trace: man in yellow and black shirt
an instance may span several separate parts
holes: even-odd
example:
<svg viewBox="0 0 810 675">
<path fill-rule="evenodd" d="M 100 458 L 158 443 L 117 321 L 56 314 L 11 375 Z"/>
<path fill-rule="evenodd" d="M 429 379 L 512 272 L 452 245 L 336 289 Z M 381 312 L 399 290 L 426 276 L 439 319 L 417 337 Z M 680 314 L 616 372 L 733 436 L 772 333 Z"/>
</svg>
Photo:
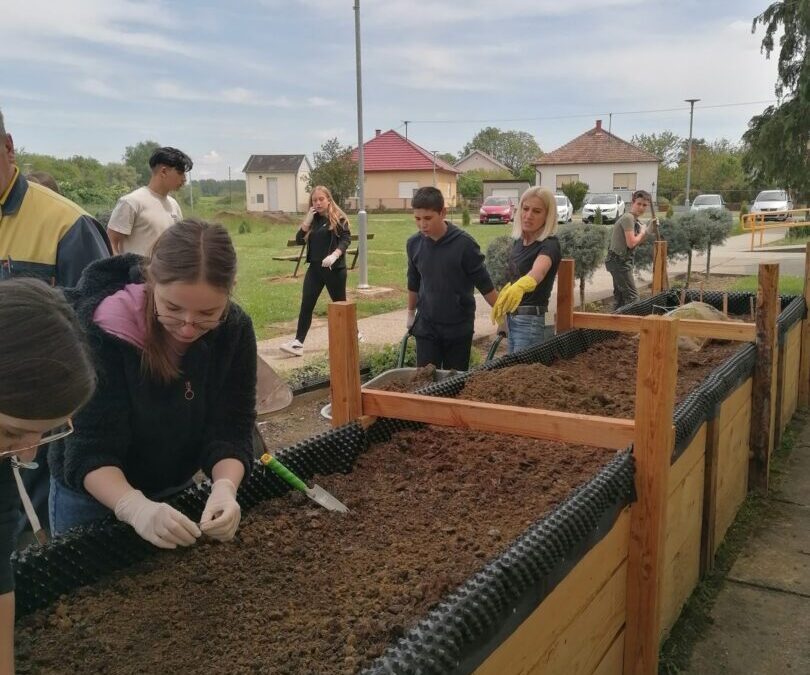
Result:
<svg viewBox="0 0 810 675">
<path fill-rule="evenodd" d="M 40 278 L 51 285 L 75 287 L 85 267 L 95 260 L 108 257 L 111 251 L 106 234 L 101 225 L 81 208 L 69 200 L 41 185 L 28 182 L 16 166 L 13 139 L 6 131 L 2 114 L 0 110 L 0 280 L 20 276 Z M 23 472 L 22 478 L 43 528 L 48 526 L 49 471 L 47 465 L 47 446 L 43 446 L 37 456 L 38 468 Z M 21 517 L 20 532 L 25 524 L 25 518 Z"/>
<path fill-rule="evenodd" d="M 2 114 L 0 111 L 0 279 L 23 276 L 40 278 L 54 286 L 75 286 L 85 267 L 93 261 L 110 255 L 110 249 L 106 234 L 100 224 L 76 204 L 40 185 L 28 182 L 16 166 L 13 139 L 5 130 Z"/>
</svg>

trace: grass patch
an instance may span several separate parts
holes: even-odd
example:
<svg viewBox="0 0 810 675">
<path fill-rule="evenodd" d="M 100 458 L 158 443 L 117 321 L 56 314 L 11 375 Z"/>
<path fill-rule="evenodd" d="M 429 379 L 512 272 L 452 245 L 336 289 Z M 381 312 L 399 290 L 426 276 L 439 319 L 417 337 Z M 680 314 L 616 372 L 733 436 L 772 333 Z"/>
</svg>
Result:
<svg viewBox="0 0 810 675">
<path fill-rule="evenodd" d="M 762 525 L 771 507 L 769 498 L 751 492 L 743 503 L 716 554 L 714 569 L 703 578 L 691 595 L 660 651 L 659 658 L 659 675 L 676 675 L 688 668 L 694 646 L 701 639 L 712 624 L 711 612 L 715 601 L 734 563 L 756 529 Z M 770 487 L 771 495 L 786 474 L 786 463 L 794 447 L 796 421 L 785 431 L 779 448 L 772 454 Z"/>
<path fill-rule="evenodd" d="M 779 280 L 779 293 L 789 295 L 803 295 L 803 291 L 804 279 L 799 276 L 780 275 Z M 756 292 L 758 289 L 758 277 L 753 275 L 741 278 L 730 287 L 728 291 Z"/>
</svg>

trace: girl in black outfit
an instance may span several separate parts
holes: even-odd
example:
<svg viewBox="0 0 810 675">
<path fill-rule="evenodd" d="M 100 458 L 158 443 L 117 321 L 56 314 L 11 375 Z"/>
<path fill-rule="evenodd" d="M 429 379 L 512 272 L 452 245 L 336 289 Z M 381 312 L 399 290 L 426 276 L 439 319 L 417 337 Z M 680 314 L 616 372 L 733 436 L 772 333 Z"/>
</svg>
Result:
<svg viewBox="0 0 810 675">
<path fill-rule="evenodd" d="M 316 186 L 312 191 L 310 197 L 310 209 L 296 236 L 296 241 L 300 244 L 307 244 L 306 260 L 309 265 L 304 280 L 296 337 L 293 341 L 279 346 L 282 351 L 297 356 L 303 356 L 303 344 L 312 322 L 312 315 L 317 301 L 325 285 L 332 301 L 342 301 L 346 299 L 346 287 L 347 273 L 345 261 L 345 253 L 349 246 L 351 238 L 347 216 L 335 203 L 329 190 L 323 186 Z"/>
<path fill-rule="evenodd" d="M 87 333 L 98 371 L 99 384 L 95 395 L 74 419 L 75 433 L 49 447 L 51 527 L 55 534 L 112 515 L 129 524 L 144 539 L 161 548 L 192 545 L 202 533 L 225 542 L 233 537 L 241 519 L 236 490 L 252 465 L 252 432 L 255 419 L 256 342 L 251 320 L 230 297 L 236 274 L 236 254 L 227 231 L 222 226 L 187 219 L 168 228 L 157 240 L 148 259 L 130 254 L 99 261 L 86 268 L 77 287 L 67 292 Z M 199 524 L 164 502 L 167 498 L 185 488 L 200 469 L 214 481 Z"/>
<path fill-rule="evenodd" d="M 18 492 L 14 477 L 15 465 L 35 458 L 37 447 L 70 433 L 72 428 L 69 418 L 93 393 L 96 377 L 79 323 L 61 293 L 40 281 L 28 278 L 0 282 L 0 675 L 11 675 L 14 671 L 13 645 L 14 603 L 14 581 L 10 558 L 15 545 L 14 536 L 18 519 Z"/>
</svg>

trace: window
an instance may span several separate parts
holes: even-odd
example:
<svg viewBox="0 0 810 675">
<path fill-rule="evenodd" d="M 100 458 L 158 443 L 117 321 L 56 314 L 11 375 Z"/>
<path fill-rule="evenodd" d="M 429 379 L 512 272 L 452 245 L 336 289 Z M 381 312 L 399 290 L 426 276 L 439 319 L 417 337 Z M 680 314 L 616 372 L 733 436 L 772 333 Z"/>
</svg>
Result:
<svg viewBox="0 0 810 675">
<path fill-rule="evenodd" d="M 637 184 L 637 173 L 613 173 L 613 190 L 624 190 L 635 191 Z"/>
<path fill-rule="evenodd" d="M 556 177 L 556 189 L 558 190 L 562 188 L 565 184 L 579 181 L 579 174 L 558 174 Z"/>
<path fill-rule="evenodd" d="M 399 198 L 408 199 L 412 198 L 414 193 L 419 187 L 418 182 L 412 182 L 399 182 L 398 187 L 398 194 Z"/>
<path fill-rule="evenodd" d="M 264 202 L 264 194 L 260 194 L 262 193 L 256 195 L 256 203 L 259 204 L 263 204 Z"/>
</svg>

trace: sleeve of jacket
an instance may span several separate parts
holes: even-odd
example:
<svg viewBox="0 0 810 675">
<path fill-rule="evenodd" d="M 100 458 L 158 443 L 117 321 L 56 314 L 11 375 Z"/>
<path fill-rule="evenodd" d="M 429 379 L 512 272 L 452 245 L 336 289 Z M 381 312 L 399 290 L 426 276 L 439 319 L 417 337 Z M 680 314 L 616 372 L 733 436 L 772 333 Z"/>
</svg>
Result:
<svg viewBox="0 0 810 675">
<path fill-rule="evenodd" d="M 87 474 L 101 467 L 114 466 L 124 469 L 125 460 L 131 444 L 131 406 L 127 389 L 122 355 L 119 348 L 113 342 L 94 336 L 92 342 L 98 380 L 96 390 L 89 402 L 73 416 L 74 433 L 59 442 L 53 444 L 49 450 L 49 461 L 55 474 L 61 464 L 64 483 L 73 490 L 85 493 L 84 480 Z"/>
<path fill-rule="evenodd" d="M 99 259 L 110 257 L 111 249 L 107 235 L 100 223 L 88 215 L 81 215 L 58 243 L 56 258 L 56 284 L 65 287 L 71 287 L 76 285 L 84 269 L 92 262 Z"/>
<path fill-rule="evenodd" d="M 0 459 L 0 594 L 8 593 L 14 590 L 14 575 L 10 559 L 11 554 L 15 550 L 17 525 L 19 518 L 19 500 L 17 488 L 12 472 L 10 459 Z"/>
<path fill-rule="evenodd" d="M 306 242 L 306 234 L 303 230 L 299 228 L 300 229 L 296 232 L 295 239 L 296 243 L 300 245 L 304 245 Z"/>
<path fill-rule="evenodd" d="M 337 225 L 338 243 L 337 247 L 341 252 L 344 256 L 351 243 L 351 235 L 349 223 L 344 219 Z"/>
<path fill-rule="evenodd" d="M 243 314 L 234 336 L 236 343 L 233 347 L 233 359 L 228 368 L 228 373 L 217 405 L 213 406 L 211 413 L 206 422 L 205 436 L 207 440 L 203 450 L 201 468 L 210 477 L 213 466 L 222 459 L 235 458 L 244 464 L 246 478 L 250 473 L 253 463 L 252 433 L 255 421 L 257 351 L 256 340 L 251 320 L 247 315 Z"/>
<path fill-rule="evenodd" d="M 494 290 L 494 285 L 485 264 L 485 257 L 481 252 L 477 242 L 469 236 L 462 257 L 462 266 L 465 273 L 482 295 L 485 295 Z"/>
<path fill-rule="evenodd" d="M 409 239 L 406 244 L 407 264 L 407 286 L 409 291 L 418 293 L 421 285 L 421 276 L 413 260 L 414 250 L 416 244 L 413 239 Z"/>
</svg>

